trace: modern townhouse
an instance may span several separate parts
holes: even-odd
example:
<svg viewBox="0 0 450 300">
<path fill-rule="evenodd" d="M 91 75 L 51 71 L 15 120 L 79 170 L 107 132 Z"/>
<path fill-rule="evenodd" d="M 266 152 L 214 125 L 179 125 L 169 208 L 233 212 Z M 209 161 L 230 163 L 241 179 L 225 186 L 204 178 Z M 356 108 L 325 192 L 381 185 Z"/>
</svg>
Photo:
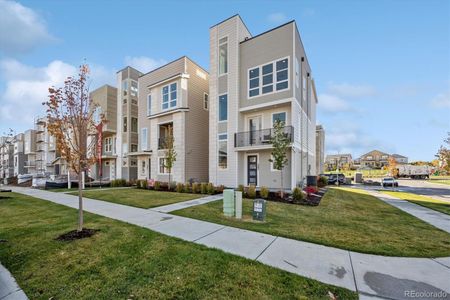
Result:
<svg viewBox="0 0 450 300">
<path fill-rule="evenodd" d="M 138 179 L 151 179 L 159 181 L 168 181 L 168 170 L 166 166 L 166 145 L 168 134 L 172 131 L 174 143 L 174 148 L 177 154 L 175 163 L 171 171 L 172 175 L 171 180 L 178 182 L 186 182 L 190 181 L 203 182 L 208 180 L 208 128 L 209 100 L 208 96 L 209 74 L 204 69 L 187 57 L 184 56 L 139 77 L 139 117 L 138 121 L 140 134 L 139 152 L 129 154 L 137 158 L 138 164 Z"/>
<path fill-rule="evenodd" d="M 96 119 L 96 123 L 100 123 L 101 114 L 105 116 L 106 123 L 102 124 L 101 128 L 97 134 L 97 139 L 101 138 L 101 153 L 97 153 L 97 164 L 92 167 L 89 176 L 97 180 L 112 180 L 116 179 L 117 171 L 117 122 L 118 114 L 117 116 L 118 99 L 117 88 L 107 85 L 103 85 L 90 93 L 90 95 L 92 102 L 98 105 L 94 114 L 94 118 Z"/>
<path fill-rule="evenodd" d="M 327 155 L 325 159 L 325 169 L 328 171 L 336 170 L 337 168 L 344 169 L 342 168 L 347 168 L 349 169 L 353 168 L 353 162 L 352 155 L 350 154 L 333 154 L 331 155 Z"/>
<path fill-rule="evenodd" d="M 36 132 L 34 129 L 30 129 L 24 132 L 24 162 L 25 174 L 35 174 L 36 172 Z"/>
<path fill-rule="evenodd" d="M 210 85 L 209 180 L 215 184 L 221 184 L 231 187 L 236 187 L 240 184 L 247 185 L 266 186 L 270 188 L 280 188 L 282 171 L 284 189 L 291 189 L 304 183 L 306 175 L 316 175 L 315 131 L 316 125 L 316 109 L 317 97 L 310 67 L 295 21 L 290 22 L 255 36 L 251 34 L 238 14 L 215 25 L 210 28 Z M 287 152 L 288 164 L 280 171 L 275 169 L 270 161 L 272 148 L 271 139 L 273 132 L 273 123 L 278 120 L 285 122 L 285 134 L 292 140 Z"/>
<path fill-rule="evenodd" d="M 0 137 L 0 179 L 5 183 L 7 183 L 7 179 L 13 177 L 14 173 L 14 165 L 13 161 L 14 157 L 14 150 L 13 137 L 7 136 L 3 136 L 5 137 Z"/>
<path fill-rule="evenodd" d="M 24 142 L 24 133 L 20 133 L 15 136 L 13 140 L 14 150 L 13 156 L 14 162 L 14 176 L 25 174 L 25 163 Z"/>
<path fill-rule="evenodd" d="M 324 159 L 325 147 L 325 131 L 322 125 L 316 125 L 316 170 L 317 174 L 320 174 L 324 172 L 324 163 L 325 163 Z"/>
<path fill-rule="evenodd" d="M 35 122 L 36 142 L 36 154 L 35 158 L 36 166 L 36 173 L 48 175 L 58 175 L 67 173 L 67 169 L 66 164 L 59 156 L 57 150 L 55 137 L 50 134 L 47 129 L 46 124 L 48 122 L 47 117 L 38 117 Z"/>
<path fill-rule="evenodd" d="M 143 74 L 130 66 L 128 66 L 117 72 L 117 132 L 116 136 L 117 146 L 116 151 L 117 155 L 116 166 L 116 177 L 128 180 L 132 180 L 137 178 L 137 158 L 133 155 L 128 155 L 138 151 L 138 78 Z"/>
</svg>

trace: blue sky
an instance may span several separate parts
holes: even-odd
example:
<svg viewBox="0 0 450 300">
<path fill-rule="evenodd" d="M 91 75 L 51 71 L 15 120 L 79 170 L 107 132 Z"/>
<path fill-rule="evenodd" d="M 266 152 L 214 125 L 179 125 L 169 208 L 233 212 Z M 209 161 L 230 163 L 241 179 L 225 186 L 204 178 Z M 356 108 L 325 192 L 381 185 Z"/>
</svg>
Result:
<svg viewBox="0 0 450 300">
<path fill-rule="evenodd" d="M 40 103 L 45 100 L 48 85 L 58 85 L 85 60 L 92 66 L 92 88 L 107 83 L 114 84 L 115 72 L 128 63 L 144 72 L 186 54 L 204 67 L 209 68 L 209 27 L 238 12 L 254 36 L 255 35 L 292 19 L 296 20 L 313 72 L 319 97 L 318 120 L 326 127 L 326 153 L 351 152 L 355 157 L 373 149 L 403 154 L 414 160 L 431 160 L 450 128 L 450 0 L 356 1 L 155 1 L 12 1 L 0 0 L 0 134 L 12 127 L 18 132 L 32 127 L 34 116 L 44 113 Z"/>
</svg>

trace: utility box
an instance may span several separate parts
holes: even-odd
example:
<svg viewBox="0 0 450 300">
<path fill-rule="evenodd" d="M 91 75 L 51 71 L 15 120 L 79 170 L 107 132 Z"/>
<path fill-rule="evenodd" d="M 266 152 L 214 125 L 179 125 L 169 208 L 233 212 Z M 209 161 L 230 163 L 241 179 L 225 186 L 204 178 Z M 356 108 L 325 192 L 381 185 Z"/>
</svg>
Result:
<svg viewBox="0 0 450 300">
<path fill-rule="evenodd" d="M 236 191 L 235 194 L 235 214 L 236 218 L 241 219 L 242 219 L 242 192 L 240 191 Z"/>
<path fill-rule="evenodd" d="M 223 212 L 225 216 L 229 217 L 233 217 L 235 214 L 235 207 L 234 190 L 230 189 L 227 189 L 223 191 Z"/>
<path fill-rule="evenodd" d="M 363 177 L 362 173 L 358 172 L 356 172 L 354 176 L 354 182 L 357 183 L 363 183 Z"/>
<path fill-rule="evenodd" d="M 262 199 L 255 199 L 253 202 L 253 220 L 261 221 L 265 221 L 266 213 L 266 200 Z"/>
</svg>

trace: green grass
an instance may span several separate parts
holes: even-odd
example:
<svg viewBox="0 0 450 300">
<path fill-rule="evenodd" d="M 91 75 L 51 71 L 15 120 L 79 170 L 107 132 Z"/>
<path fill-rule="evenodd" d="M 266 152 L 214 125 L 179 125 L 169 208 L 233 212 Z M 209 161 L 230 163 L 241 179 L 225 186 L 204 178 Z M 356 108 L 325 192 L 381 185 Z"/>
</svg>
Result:
<svg viewBox="0 0 450 300">
<path fill-rule="evenodd" d="M 446 185 L 450 185 L 450 179 L 437 179 L 439 180 L 433 179 L 435 180 L 430 180 L 427 182 L 434 183 L 442 184 Z"/>
<path fill-rule="evenodd" d="M 47 191 L 56 192 L 74 192 L 78 191 L 78 187 L 75 187 L 70 189 L 64 188 L 57 188 L 47 189 Z M 101 187 L 103 188 L 97 187 L 92 187 L 86 186 L 84 191 L 88 191 L 89 190 L 91 191 L 96 190 L 111 189 L 111 187 Z"/>
<path fill-rule="evenodd" d="M 450 202 L 447 202 L 421 195 L 413 194 L 414 193 L 387 191 L 383 191 L 383 193 L 405 200 L 409 201 L 422 206 L 450 215 Z"/>
<path fill-rule="evenodd" d="M 345 175 L 346 177 L 350 177 L 353 178 L 355 173 L 357 172 L 362 173 L 363 177 L 365 178 L 369 178 L 384 177 L 388 172 L 388 171 L 380 169 L 374 169 L 370 170 L 354 170 L 344 171 L 340 170 L 339 173 L 341 173 Z M 336 170 L 332 171 L 328 171 L 324 173 L 335 174 L 336 174 Z"/>
<path fill-rule="evenodd" d="M 300 240 L 366 253 L 393 256 L 428 257 L 450 256 L 450 234 L 440 230 L 404 212 L 362 192 L 339 189 L 330 189 L 323 198 L 319 206 L 315 207 L 278 203 L 269 201 L 267 207 L 267 219 L 265 223 L 252 221 L 251 216 L 252 202 L 244 199 L 243 206 L 244 219 L 240 220 L 223 216 L 222 209 L 222 201 L 218 201 L 177 211 L 174 214 L 260 232 Z"/>
<path fill-rule="evenodd" d="M 77 219 L 77 210 L 49 202 L 18 194 L 9 194 L 12 198 L 0 200 L 0 238 L 8 241 L 0 245 L 0 260 L 11 272 L 30 299 L 210 299 L 240 298 L 245 299 L 328 299 L 328 291 L 332 292 L 340 299 L 357 299 L 357 294 L 348 290 L 328 285 L 267 266 L 257 262 L 156 233 L 150 230 L 85 212 L 85 227 L 101 230 L 93 237 L 72 242 L 63 242 L 55 241 L 56 237 L 75 228 Z"/>
<path fill-rule="evenodd" d="M 142 208 L 150 208 L 195 199 L 200 197 L 200 195 L 171 192 L 164 192 L 151 190 L 133 189 L 117 189 L 119 190 L 89 191 L 83 192 L 83 197 L 95 199 Z M 68 194 L 74 195 L 78 195 L 78 192 L 70 193 Z"/>
</svg>

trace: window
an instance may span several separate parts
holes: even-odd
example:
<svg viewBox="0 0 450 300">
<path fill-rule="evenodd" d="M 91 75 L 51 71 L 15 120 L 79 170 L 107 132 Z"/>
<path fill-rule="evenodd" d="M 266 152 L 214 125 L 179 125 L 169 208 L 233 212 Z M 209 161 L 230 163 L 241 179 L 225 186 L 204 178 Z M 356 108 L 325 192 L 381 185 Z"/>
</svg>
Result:
<svg viewBox="0 0 450 300">
<path fill-rule="evenodd" d="M 137 162 L 135 159 L 130 161 L 130 166 L 135 166 L 136 168 L 137 164 Z"/>
<path fill-rule="evenodd" d="M 115 154 L 116 154 L 116 148 L 117 138 L 114 138 L 113 142 L 113 146 L 112 153 Z"/>
<path fill-rule="evenodd" d="M 302 77 L 302 90 L 303 108 L 305 107 L 306 99 L 306 91 L 307 93 L 306 88 L 307 88 L 306 85 L 306 78 L 304 74 Z"/>
<path fill-rule="evenodd" d="M 127 143 L 123 143 L 122 146 L 122 150 L 123 154 L 129 153 L 128 152 L 128 144 Z"/>
<path fill-rule="evenodd" d="M 276 113 L 272 114 L 272 125 L 278 120 L 285 123 L 283 124 L 286 124 L 286 112 L 279 112 L 281 113 Z"/>
<path fill-rule="evenodd" d="M 104 151 L 107 152 L 111 152 L 112 150 L 112 138 L 110 137 L 107 138 L 106 137 L 104 141 L 105 145 Z"/>
<path fill-rule="evenodd" d="M 219 75 L 226 74 L 228 70 L 227 65 L 228 67 L 228 56 L 227 54 L 228 50 L 227 37 L 225 37 L 219 40 Z"/>
<path fill-rule="evenodd" d="M 127 98 L 123 99 L 123 104 L 127 104 L 127 99 L 125 99 Z"/>
<path fill-rule="evenodd" d="M 144 159 L 141 163 L 141 173 L 143 173 L 144 174 L 146 170 L 146 163 Z"/>
<path fill-rule="evenodd" d="M 218 151 L 218 167 L 221 169 L 227 169 L 227 140 L 219 140 L 218 146 L 219 144 Z"/>
<path fill-rule="evenodd" d="M 152 99 L 151 94 L 148 94 L 147 99 L 147 116 L 150 116 L 151 114 L 151 109 Z"/>
<path fill-rule="evenodd" d="M 165 110 L 176 106 L 177 102 L 177 83 L 173 83 L 171 84 L 163 87 L 162 90 L 162 109 Z"/>
<path fill-rule="evenodd" d="M 249 98 L 264 94 L 269 94 L 278 91 L 286 89 L 289 87 L 288 83 L 289 71 L 288 58 L 279 60 L 263 65 L 250 69 L 248 73 L 248 96 Z"/>
<path fill-rule="evenodd" d="M 209 108 L 209 95 L 206 93 L 204 93 L 203 102 L 203 108 L 206 110 L 210 109 Z"/>
<path fill-rule="evenodd" d="M 99 106 L 97 106 L 94 111 L 93 114 L 93 120 L 95 124 L 99 124 L 101 120 L 102 108 Z"/>
<path fill-rule="evenodd" d="M 132 80 L 131 82 L 130 93 L 131 96 L 137 97 L 138 93 L 138 83 L 136 81 Z"/>
<path fill-rule="evenodd" d="M 131 144 L 131 147 L 130 152 L 137 152 L 138 150 L 138 145 L 136 144 Z"/>
<path fill-rule="evenodd" d="M 122 83 L 123 96 L 124 95 L 125 97 L 128 93 L 128 83 L 125 79 Z"/>
<path fill-rule="evenodd" d="M 227 140 L 227 133 L 222 133 L 224 134 L 219 134 L 218 137 L 219 140 Z"/>
<path fill-rule="evenodd" d="M 227 94 L 219 96 L 219 122 L 222 121 L 227 121 L 227 113 L 228 109 L 227 102 Z"/>
<path fill-rule="evenodd" d="M 299 88 L 300 82 L 300 70 L 299 63 L 297 57 L 295 59 L 295 75 L 296 87 Z"/>
<path fill-rule="evenodd" d="M 167 174 L 169 173 L 167 168 L 165 167 L 166 163 L 166 158 L 164 158 L 160 157 L 159 160 L 159 173 L 162 174 Z"/>
<path fill-rule="evenodd" d="M 136 99 L 131 99 L 131 103 L 134 105 L 138 105 L 138 100 Z"/>
<path fill-rule="evenodd" d="M 131 132 L 136 133 L 138 132 L 138 119 L 133 117 L 131 119 Z"/>
<path fill-rule="evenodd" d="M 127 117 L 123 117 L 123 131 L 126 132 L 127 132 Z"/>
<path fill-rule="evenodd" d="M 147 149 L 148 145 L 148 138 L 147 134 L 148 130 L 147 128 L 141 128 L 141 150 L 144 151 L 149 149 Z"/>
</svg>

